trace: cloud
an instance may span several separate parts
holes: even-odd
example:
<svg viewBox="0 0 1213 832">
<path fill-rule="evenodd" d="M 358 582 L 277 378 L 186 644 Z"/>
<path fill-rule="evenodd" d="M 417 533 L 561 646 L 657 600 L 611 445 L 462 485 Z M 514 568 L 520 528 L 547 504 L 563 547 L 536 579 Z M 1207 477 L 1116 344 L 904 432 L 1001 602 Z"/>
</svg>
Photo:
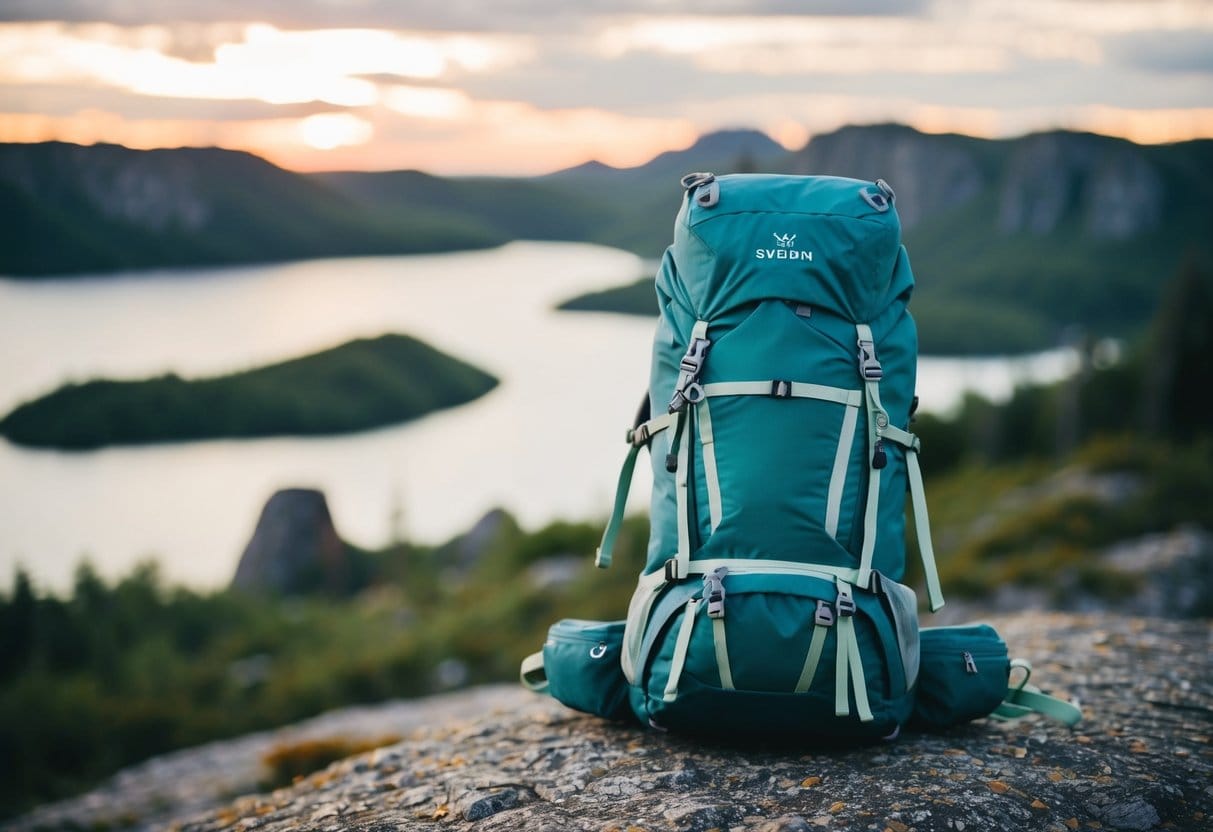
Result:
<svg viewBox="0 0 1213 832">
<path fill-rule="evenodd" d="M 1112 58 L 1123 65 L 1149 71 L 1153 73 L 1172 74 L 1196 73 L 1206 75 L 1213 74 L 1213 31 L 1192 31 L 1174 32 L 1146 31 L 1119 36 L 1110 42 L 1108 50 Z M 1213 89 L 1209 95 L 1213 99 Z"/>
<path fill-rule="evenodd" d="M 153 97 L 125 90 L 101 88 L 93 85 L 56 83 L 33 85 L 6 85 L 0 110 L 8 114 L 40 114 L 53 117 L 69 116 L 88 110 L 100 110 L 118 114 L 131 119 L 158 119 L 204 121 L 250 121 L 280 118 L 300 118 L 318 113 L 335 111 L 333 105 L 318 101 L 278 104 L 257 100 L 192 99 Z"/>
<path fill-rule="evenodd" d="M 884 0 L 451 0 L 440 3 L 370 0 L 0 0 L 0 16 L 20 21 L 0 25 L 0 134 L 116 141 L 138 146 L 210 144 L 250 149 L 298 169 L 418 167 L 443 172 L 537 173 L 595 157 L 614 164 L 633 164 L 663 150 L 687 145 L 696 132 L 740 124 L 762 128 L 789 145 L 849 122 L 904 121 L 924 129 L 995 136 L 1053 127 L 1100 129 L 1159 140 L 1211 134 L 1209 70 L 1213 69 L 1213 2 L 1206 0 L 923 0 L 909 4 Z"/>
<path fill-rule="evenodd" d="M 393 0 L 202 0 L 7 0 L 0 9 L 0 20 L 27 20 L 105 22 L 134 26 L 150 23 L 270 21 L 288 27 L 332 27 L 361 26 L 479 31 L 526 31 L 580 28 L 586 20 L 623 14 L 664 15 L 707 14 L 752 17 L 770 15 L 906 16 L 924 12 L 931 4 L 926 0 L 576 0 L 501 0 L 491 3 L 480 0 L 448 0 L 422 3 Z"/>
<path fill-rule="evenodd" d="M 284 31 L 267 24 L 248 24 L 237 39 L 217 44 L 210 59 L 191 61 L 167 53 L 160 46 L 172 39 L 163 27 L 144 27 L 135 35 L 108 24 L 81 28 L 47 23 L 0 25 L 0 84 L 69 83 L 112 87 L 155 97 L 203 99 L 255 99 L 280 104 L 319 101 L 341 106 L 367 106 L 377 101 L 377 85 L 363 76 L 384 75 L 428 79 L 485 71 L 529 57 L 525 46 L 517 40 L 487 36 L 397 32 L 367 29 Z"/>
</svg>

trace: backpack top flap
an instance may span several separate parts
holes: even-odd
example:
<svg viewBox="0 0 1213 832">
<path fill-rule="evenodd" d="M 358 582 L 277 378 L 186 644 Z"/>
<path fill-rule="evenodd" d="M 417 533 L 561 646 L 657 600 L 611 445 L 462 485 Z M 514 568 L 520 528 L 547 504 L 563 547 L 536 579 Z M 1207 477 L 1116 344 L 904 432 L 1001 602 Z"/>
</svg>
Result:
<svg viewBox="0 0 1213 832">
<path fill-rule="evenodd" d="M 913 277 L 901 250 L 899 221 L 888 185 L 838 177 L 748 174 L 713 177 L 699 173 L 700 181 L 691 181 L 676 221 L 672 254 L 677 270 L 662 270 L 665 278 L 680 277 L 696 317 L 710 321 L 736 306 L 768 297 L 817 305 L 854 322 L 870 322 L 883 308 L 912 289 Z M 663 287 L 671 296 L 684 295 L 675 286 Z"/>
</svg>

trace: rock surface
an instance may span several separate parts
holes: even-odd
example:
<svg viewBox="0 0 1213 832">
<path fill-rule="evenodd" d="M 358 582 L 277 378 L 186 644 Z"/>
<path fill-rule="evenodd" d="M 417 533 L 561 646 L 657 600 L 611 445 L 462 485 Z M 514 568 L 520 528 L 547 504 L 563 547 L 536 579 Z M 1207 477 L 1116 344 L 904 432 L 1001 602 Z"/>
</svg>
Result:
<svg viewBox="0 0 1213 832">
<path fill-rule="evenodd" d="M 187 832 L 218 830 L 553 830 L 641 830 L 802 832 L 815 829 L 946 830 L 1213 829 L 1213 622 L 1036 613 L 994 620 L 1015 653 L 1034 661 L 1034 681 L 1082 702 L 1087 719 L 1073 730 L 1032 717 L 1009 725 L 982 720 L 943 735 L 904 734 L 897 742 L 852 750 L 718 747 L 577 714 L 552 701 L 506 686 L 387 706 L 375 712 L 382 732 L 412 724 L 412 733 L 400 743 L 338 762 L 285 788 L 197 812 L 198 803 L 167 809 L 148 828 L 169 827 Z M 121 818 L 125 790 L 112 785 L 75 801 L 77 814 L 48 807 L 16 824 L 15 830 Z M 164 758 L 141 766 L 143 783 L 173 779 Z"/>
<path fill-rule="evenodd" d="M 337 592 L 344 591 L 348 583 L 346 549 L 335 528 L 323 493 L 313 489 L 292 488 L 276 491 L 264 506 L 253 535 L 241 557 L 231 584 L 233 589 L 257 593 L 289 594 L 321 589 Z"/>
</svg>

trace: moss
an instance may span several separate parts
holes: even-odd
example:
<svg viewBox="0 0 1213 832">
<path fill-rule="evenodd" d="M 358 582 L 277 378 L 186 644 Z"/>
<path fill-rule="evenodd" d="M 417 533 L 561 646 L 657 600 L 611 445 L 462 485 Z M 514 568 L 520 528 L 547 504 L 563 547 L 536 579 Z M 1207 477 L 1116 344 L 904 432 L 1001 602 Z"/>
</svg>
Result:
<svg viewBox="0 0 1213 832">
<path fill-rule="evenodd" d="M 355 739 L 340 737 L 316 738 L 275 746 L 262 756 L 262 763 L 269 772 L 260 785 L 265 791 L 288 785 L 341 759 L 399 742 L 401 737 L 390 734 L 370 739 L 363 738 Z"/>
</svg>

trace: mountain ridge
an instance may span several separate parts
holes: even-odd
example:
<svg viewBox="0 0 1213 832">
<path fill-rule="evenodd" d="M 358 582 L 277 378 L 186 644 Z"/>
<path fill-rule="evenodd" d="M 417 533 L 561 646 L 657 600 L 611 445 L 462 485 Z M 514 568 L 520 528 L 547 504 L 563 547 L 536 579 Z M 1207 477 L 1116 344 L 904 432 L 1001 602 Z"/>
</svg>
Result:
<svg viewBox="0 0 1213 832">
<path fill-rule="evenodd" d="M 134 151 L 114 146 L 0 145 L 0 211 L 15 219 L 0 230 L 0 274 L 33 276 L 350 255 L 396 254 L 493 246 L 514 239 L 566 240 L 615 246 L 655 259 L 669 242 L 671 223 L 682 197 L 677 178 L 691 170 L 829 174 L 889 181 L 898 192 L 904 235 L 919 281 L 914 308 L 929 348 L 938 352 L 1017 352 L 1055 345 L 1077 323 L 1091 336 L 1135 336 L 1157 302 L 1160 287 L 1186 260 L 1213 263 L 1213 196 L 1195 185 L 1213 165 L 1213 139 L 1149 146 L 1095 134 L 1056 130 L 1007 139 L 924 133 L 903 124 L 850 126 L 812 137 L 804 147 L 790 152 L 759 131 L 738 129 L 706 134 L 688 148 L 662 153 L 642 165 L 618 169 L 593 161 L 540 177 L 442 177 L 418 171 L 291 173 L 246 153 L 209 149 Z"/>
</svg>

